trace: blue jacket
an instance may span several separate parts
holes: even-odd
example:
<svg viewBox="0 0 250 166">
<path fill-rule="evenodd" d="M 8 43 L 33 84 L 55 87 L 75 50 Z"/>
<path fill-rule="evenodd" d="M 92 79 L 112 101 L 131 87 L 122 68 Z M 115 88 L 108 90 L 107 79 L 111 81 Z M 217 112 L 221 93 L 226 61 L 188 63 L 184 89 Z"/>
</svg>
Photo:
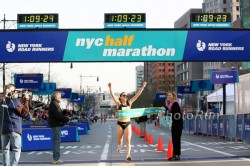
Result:
<svg viewBox="0 0 250 166">
<path fill-rule="evenodd" d="M 0 101 L 0 126 L 1 134 L 7 134 L 12 132 L 16 132 L 20 134 L 22 133 L 22 127 L 21 108 L 21 104 L 19 100 L 17 99 L 11 99 L 7 98 L 4 100 Z"/>
</svg>

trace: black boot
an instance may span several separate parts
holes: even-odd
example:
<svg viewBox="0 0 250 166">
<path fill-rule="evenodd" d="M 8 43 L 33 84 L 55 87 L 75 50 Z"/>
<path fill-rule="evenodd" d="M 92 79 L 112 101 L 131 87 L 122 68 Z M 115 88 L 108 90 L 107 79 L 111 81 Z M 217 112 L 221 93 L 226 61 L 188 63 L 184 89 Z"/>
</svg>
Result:
<svg viewBox="0 0 250 166">
<path fill-rule="evenodd" d="M 180 160 L 180 156 L 178 155 L 174 155 L 173 157 L 168 159 L 170 161 L 179 161 Z"/>
</svg>

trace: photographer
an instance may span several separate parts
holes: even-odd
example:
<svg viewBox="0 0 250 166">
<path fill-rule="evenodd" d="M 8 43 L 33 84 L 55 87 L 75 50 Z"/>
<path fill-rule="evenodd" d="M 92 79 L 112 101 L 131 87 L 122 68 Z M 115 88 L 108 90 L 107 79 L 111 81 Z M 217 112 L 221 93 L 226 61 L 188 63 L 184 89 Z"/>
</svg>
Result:
<svg viewBox="0 0 250 166">
<path fill-rule="evenodd" d="M 3 165 L 6 166 L 11 165 L 15 166 L 18 165 L 21 153 L 21 145 L 22 123 L 22 119 L 21 115 L 23 114 L 23 106 L 19 100 L 17 99 L 17 95 L 15 92 L 15 87 L 13 84 L 9 84 L 4 87 L 4 97 L 2 101 L 0 101 L 0 117 L 1 121 L 0 125 L 1 133 L 1 138 L 3 157 Z M 13 153 L 13 156 L 10 162 L 10 145 L 11 145 Z"/>
</svg>

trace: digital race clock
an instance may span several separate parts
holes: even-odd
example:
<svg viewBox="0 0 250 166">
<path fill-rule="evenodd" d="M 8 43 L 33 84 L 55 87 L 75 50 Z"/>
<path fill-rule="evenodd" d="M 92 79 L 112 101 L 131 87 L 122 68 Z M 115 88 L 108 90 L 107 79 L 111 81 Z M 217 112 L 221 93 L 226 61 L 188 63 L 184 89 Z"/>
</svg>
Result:
<svg viewBox="0 0 250 166">
<path fill-rule="evenodd" d="M 231 14 L 229 13 L 191 13 L 190 17 L 191 27 L 192 28 L 231 28 Z"/>
<path fill-rule="evenodd" d="M 104 16 L 105 28 L 145 28 L 146 20 L 146 14 L 144 13 L 106 13 Z"/>
<path fill-rule="evenodd" d="M 19 14 L 18 13 L 17 18 L 18 29 L 35 28 L 58 28 L 58 14 Z"/>
</svg>

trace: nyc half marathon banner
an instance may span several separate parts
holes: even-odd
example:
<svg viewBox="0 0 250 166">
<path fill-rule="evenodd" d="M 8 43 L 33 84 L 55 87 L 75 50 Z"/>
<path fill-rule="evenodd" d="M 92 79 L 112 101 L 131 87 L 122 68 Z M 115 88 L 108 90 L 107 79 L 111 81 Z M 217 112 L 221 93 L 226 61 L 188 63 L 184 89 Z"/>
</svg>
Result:
<svg viewBox="0 0 250 166">
<path fill-rule="evenodd" d="M 94 29 L 90 30 L 18 30 L 0 31 L 0 62 L 76 62 L 117 62 L 160 61 L 246 61 L 250 61 L 250 30 L 186 30 L 164 29 L 129 30 L 109 30 Z"/>
<path fill-rule="evenodd" d="M 160 112 L 165 112 L 165 108 L 163 107 L 151 107 L 147 108 L 140 108 L 134 109 L 122 110 L 118 110 L 118 118 L 124 119 L 127 118 L 131 118 L 138 117 L 146 115 L 157 114 Z"/>
</svg>

